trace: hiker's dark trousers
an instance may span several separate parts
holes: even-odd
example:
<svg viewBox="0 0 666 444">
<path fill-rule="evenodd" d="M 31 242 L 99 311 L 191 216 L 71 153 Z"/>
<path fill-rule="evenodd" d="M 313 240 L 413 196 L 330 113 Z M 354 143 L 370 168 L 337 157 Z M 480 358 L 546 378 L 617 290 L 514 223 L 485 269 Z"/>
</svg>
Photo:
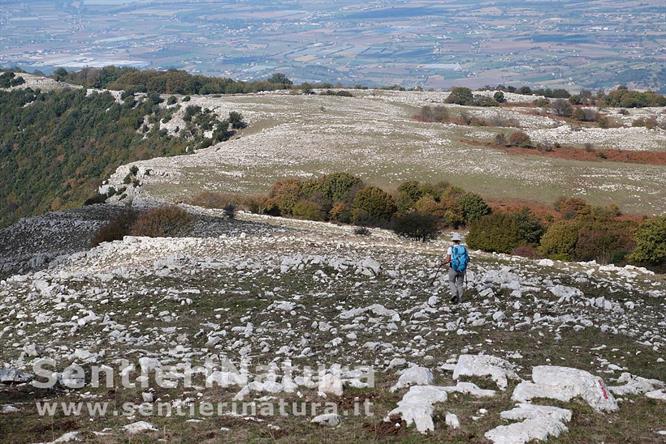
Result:
<svg viewBox="0 0 666 444">
<path fill-rule="evenodd" d="M 462 302 L 463 295 L 464 291 L 464 284 L 465 272 L 457 272 L 451 267 L 448 272 L 449 285 L 452 297 L 454 299 L 458 302 Z"/>
</svg>

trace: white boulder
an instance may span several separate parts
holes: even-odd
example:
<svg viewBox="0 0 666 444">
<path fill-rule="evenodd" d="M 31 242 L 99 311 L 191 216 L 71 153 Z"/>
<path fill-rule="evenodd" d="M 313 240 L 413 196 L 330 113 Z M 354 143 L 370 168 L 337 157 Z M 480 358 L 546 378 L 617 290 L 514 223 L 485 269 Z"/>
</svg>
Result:
<svg viewBox="0 0 666 444">
<path fill-rule="evenodd" d="M 618 407 L 616 400 L 607 388 L 603 380 L 586 371 L 573 368 L 554 366 L 538 366 L 533 368 L 532 374 L 533 382 L 524 381 L 517 386 L 512 395 L 513 400 L 522 402 L 537 398 L 549 398 L 567 402 L 576 397 L 580 397 L 597 411 L 616 411 Z"/>
<path fill-rule="evenodd" d="M 520 380 L 516 373 L 513 365 L 504 359 L 488 355 L 460 355 L 457 363 L 454 369 L 453 378 L 458 379 L 462 376 L 490 376 L 501 390 L 506 390 L 508 383 L 508 379 Z"/>
</svg>

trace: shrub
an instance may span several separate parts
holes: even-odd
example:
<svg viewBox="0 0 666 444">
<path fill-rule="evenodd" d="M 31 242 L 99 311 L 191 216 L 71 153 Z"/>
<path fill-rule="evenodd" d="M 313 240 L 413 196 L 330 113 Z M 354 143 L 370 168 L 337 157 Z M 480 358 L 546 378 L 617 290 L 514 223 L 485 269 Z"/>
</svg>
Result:
<svg viewBox="0 0 666 444">
<path fill-rule="evenodd" d="M 591 108 L 577 108 L 573 113 L 573 117 L 577 120 L 585 122 L 593 122 L 599 120 L 599 113 L 595 110 Z"/>
<path fill-rule="evenodd" d="M 524 208 L 513 214 L 515 219 L 520 239 L 526 243 L 535 245 L 539 243 L 544 232 L 544 228 L 538 218 L 533 215 L 528 208 Z"/>
<path fill-rule="evenodd" d="M 269 194 L 269 197 L 283 215 L 291 215 L 293 207 L 301 198 L 302 182 L 296 179 L 285 179 L 287 180 L 278 181 L 274 183 Z"/>
<path fill-rule="evenodd" d="M 362 236 L 368 236 L 371 234 L 370 230 L 366 227 L 355 227 L 353 232 L 354 232 L 355 235 Z"/>
<path fill-rule="evenodd" d="M 466 224 L 473 222 L 490 213 L 491 209 L 483 199 L 479 195 L 472 193 L 466 193 L 458 201 L 462 208 L 464 220 Z"/>
<path fill-rule="evenodd" d="M 531 102 L 536 106 L 542 108 L 546 108 L 546 107 L 550 106 L 550 100 L 546 98 L 539 98 Z"/>
<path fill-rule="evenodd" d="M 167 105 L 172 105 L 177 103 L 177 98 L 174 96 L 170 96 L 167 100 Z"/>
<path fill-rule="evenodd" d="M 495 135 L 494 141 L 496 145 L 505 146 L 508 144 L 507 139 L 504 133 L 499 133 Z"/>
<path fill-rule="evenodd" d="M 235 219 L 236 213 L 236 206 L 234 203 L 230 202 L 223 207 L 223 212 L 226 217 L 230 219 Z"/>
<path fill-rule="evenodd" d="M 449 95 L 446 99 L 446 103 L 451 103 L 461 105 L 472 105 L 474 101 L 474 97 L 472 92 L 469 88 L 463 87 L 454 87 L 451 91 Z"/>
<path fill-rule="evenodd" d="M 446 210 L 440 202 L 437 202 L 433 196 L 429 194 L 425 194 L 418 200 L 414 204 L 405 214 L 411 210 L 414 210 L 419 213 L 424 214 L 429 214 L 439 218 L 443 218 Z"/>
<path fill-rule="evenodd" d="M 398 211 L 404 213 L 408 212 L 423 195 L 423 191 L 418 181 L 407 181 L 399 184 L 397 191 L 398 191 L 397 202 Z"/>
<path fill-rule="evenodd" d="M 521 244 L 518 228 L 514 216 L 508 213 L 494 213 L 489 215 L 485 216 L 471 224 L 469 232 L 466 238 L 468 245 L 472 248 L 494 252 L 509 253 Z"/>
<path fill-rule="evenodd" d="M 553 101 L 551 107 L 552 110 L 556 115 L 564 117 L 571 117 L 573 113 L 573 108 L 571 104 L 568 100 L 560 99 Z"/>
<path fill-rule="evenodd" d="M 561 197 L 554 203 L 554 208 L 566 219 L 572 219 L 582 214 L 589 212 L 591 207 L 582 199 L 573 197 L 571 198 Z"/>
<path fill-rule="evenodd" d="M 342 223 L 350 223 L 352 218 L 351 213 L 351 208 L 348 204 L 341 202 L 335 202 L 329 212 L 329 216 L 330 220 Z"/>
<path fill-rule="evenodd" d="M 359 191 L 355 196 L 352 207 L 352 220 L 355 224 L 362 225 L 369 225 L 384 226 L 388 224 L 396 210 L 396 206 L 393 198 L 381 189 L 371 186 L 367 186 Z"/>
<path fill-rule="evenodd" d="M 347 173 L 334 173 L 332 174 L 326 175 L 319 179 L 319 190 L 324 196 L 326 198 L 333 202 L 351 202 L 355 193 L 363 187 L 363 181 L 359 178 Z"/>
<path fill-rule="evenodd" d="M 321 205 L 313 201 L 309 200 L 300 200 L 292 207 L 292 216 L 298 219 L 301 219 L 317 221 L 322 221 L 326 219 L 326 212 Z"/>
<path fill-rule="evenodd" d="M 635 235 L 636 247 L 629 259 L 634 262 L 642 264 L 659 266 L 663 267 L 666 263 L 666 216 L 662 215 L 654 218 L 649 219 L 642 223 Z"/>
<path fill-rule="evenodd" d="M 445 123 L 450 121 L 450 116 L 449 112 L 447 108 L 443 106 L 437 106 L 433 107 L 427 106 L 422 107 L 419 115 L 419 119 L 425 122 L 436 122 Z"/>
<path fill-rule="evenodd" d="M 94 247 L 104 242 L 109 242 L 117 240 L 122 240 L 124 236 L 129 235 L 132 224 L 136 221 L 137 216 L 136 212 L 129 210 L 127 210 L 122 212 L 98 230 L 91 241 L 91 246 Z"/>
<path fill-rule="evenodd" d="M 507 101 L 506 100 L 504 93 L 500 91 L 498 91 L 494 93 L 493 97 L 495 101 L 499 103 L 503 103 Z"/>
<path fill-rule="evenodd" d="M 574 260 L 587 261 L 595 260 L 601 263 L 617 263 L 623 261 L 628 253 L 633 249 L 634 245 L 632 235 L 632 231 L 626 222 L 608 221 L 607 222 L 594 224 L 594 226 L 588 227 L 582 226 L 578 233 L 578 236 L 574 253 Z"/>
<path fill-rule="evenodd" d="M 437 227 L 438 223 L 438 218 L 430 214 L 415 212 L 410 212 L 410 213 L 399 215 L 395 217 L 392 223 L 392 228 L 395 233 L 401 236 L 410 238 L 425 242 L 425 241 L 433 239 L 436 237 L 438 231 Z"/>
<path fill-rule="evenodd" d="M 515 131 L 511 133 L 509 139 L 509 143 L 511 146 L 526 147 L 531 147 L 531 141 L 529 136 L 525 133 L 521 131 Z"/>
<path fill-rule="evenodd" d="M 192 222 L 192 218 L 187 212 L 180 208 L 172 206 L 164 207 L 151 209 L 140 215 L 132 225 L 130 233 L 135 236 L 162 237 L 172 237 L 180 235 L 185 231 Z"/>
<path fill-rule="evenodd" d="M 509 213 L 493 213 L 482 217 L 470 225 L 470 230 L 467 236 L 467 241 L 470 247 L 493 252 L 510 253 L 519 246 L 534 245 L 538 243 L 543 232 L 543 228 L 538 220 L 526 209 L 517 212 Z"/>
<path fill-rule="evenodd" d="M 570 260 L 573 258 L 578 237 L 579 225 L 577 221 L 571 220 L 562 220 L 554 223 L 547 229 L 541 240 L 539 251 L 545 256 L 561 260 Z"/>
<path fill-rule="evenodd" d="M 244 121 L 244 117 L 239 113 L 235 111 L 233 111 L 229 113 L 228 121 L 231 125 L 233 129 L 243 129 L 247 127 L 247 123 Z"/>
</svg>

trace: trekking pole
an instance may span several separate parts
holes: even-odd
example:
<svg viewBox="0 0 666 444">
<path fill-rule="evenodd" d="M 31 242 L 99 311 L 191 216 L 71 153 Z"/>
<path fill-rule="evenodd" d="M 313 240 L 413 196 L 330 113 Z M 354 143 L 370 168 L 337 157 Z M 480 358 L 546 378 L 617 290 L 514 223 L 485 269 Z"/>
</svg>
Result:
<svg viewBox="0 0 666 444">
<path fill-rule="evenodd" d="M 443 265 L 441 262 L 437 269 L 435 274 L 430 283 L 430 286 L 432 286 L 437 278 L 443 266 Z"/>
</svg>

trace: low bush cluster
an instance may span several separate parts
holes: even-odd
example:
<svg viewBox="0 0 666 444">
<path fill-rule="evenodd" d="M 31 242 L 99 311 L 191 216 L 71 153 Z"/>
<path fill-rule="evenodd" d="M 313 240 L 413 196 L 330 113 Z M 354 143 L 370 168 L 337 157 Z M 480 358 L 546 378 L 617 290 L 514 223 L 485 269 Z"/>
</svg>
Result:
<svg viewBox="0 0 666 444">
<path fill-rule="evenodd" d="M 470 106 L 499 106 L 500 100 L 504 101 L 504 95 L 490 97 L 482 95 L 474 95 L 470 88 L 462 87 L 455 87 L 451 89 L 449 96 L 446 98 L 446 103 Z"/>
<path fill-rule="evenodd" d="M 425 106 L 421 108 L 420 113 L 415 118 L 424 122 L 452 123 L 457 125 L 491 127 L 520 127 L 520 122 L 516 119 L 503 116 L 499 114 L 489 117 L 482 117 L 474 115 L 464 111 L 457 111 L 453 112 L 444 106 L 437 106 L 433 107 Z"/>
<path fill-rule="evenodd" d="M 174 206 L 165 206 L 156 208 L 141 212 L 135 210 L 129 209 L 123 211 L 98 230 L 91 241 L 92 246 L 96 246 L 103 242 L 108 242 L 116 240 L 122 240 L 123 237 L 128 235 L 154 237 L 172 237 L 184 234 L 190 226 L 192 222 L 192 216 L 182 209 Z"/>
<path fill-rule="evenodd" d="M 540 221 L 527 209 L 516 212 L 500 212 L 487 215 L 472 223 L 466 239 L 471 248 L 500 253 L 510 253 L 517 249 L 527 247 L 535 247 L 541 238 L 544 229 Z"/>
<path fill-rule="evenodd" d="M 565 260 L 588 261 L 595 260 L 601 263 L 624 263 L 627 256 L 635 247 L 635 241 L 634 237 L 637 226 L 635 222 L 618 219 L 614 211 L 610 209 L 586 206 L 575 210 L 575 216 L 570 209 L 563 219 L 551 224 L 541 240 L 539 250 L 542 255 L 555 259 Z"/>
<path fill-rule="evenodd" d="M 192 217 L 184 210 L 178 207 L 172 206 L 151 209 L 140 214 L 132 224 L 130 230 L 130 234 L 134 236 L 161 237 L 175 237 L 183 234 L 192 221 Z"/>
</svg>

